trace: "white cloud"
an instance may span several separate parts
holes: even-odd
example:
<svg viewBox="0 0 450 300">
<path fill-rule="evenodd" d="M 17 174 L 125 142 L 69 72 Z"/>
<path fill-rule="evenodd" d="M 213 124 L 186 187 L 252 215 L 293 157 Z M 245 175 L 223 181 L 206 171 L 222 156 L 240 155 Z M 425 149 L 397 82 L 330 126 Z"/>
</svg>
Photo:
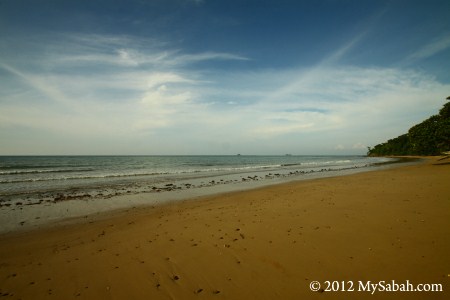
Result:
<svg viewBox="0 0 450 300">
<path fill-rule="evenodd" d="M 288 124 L 280 125 L 268 125 L 258 126 L 254 129 L 249 132 L 249 136 L 257 136 L 261 138 L 271 138 L 277 135 L 282 135 L 290 133 L 300 132 L 306 129 L 312 128 L 315 125 L 312 123 L 301 123 L 297 124 L 293 123 Z"/>
<path fill-rule="evenodd" d="M 192 108 L 190 102 L 192 98 L 192 94 L 188 91 L 181 92 L 179 91 L 172 91 L 165 85 L 161 85 L 151 90 L 146 92 L 141 100 L 143 112 L 142 119 L 137 121 L 137 128 L 142 129 L 152 129 L 158 127 L 164 127 L 173 124 L 181 114 L 189 112 Z"/>
<path fill-rule="evenodd" d="M 412 60 L 424 59 L 432 56 L 449 48 L 450 48 L 450 35 L 444 35 L 446 36 L 442 36 L 439 38 L 434 40 L 428 44 L 420 48 L 409 56 L 408 56 L 407 60 L 411 61 Z"/>
<path fill-rule="evenodd" d="M 368 147 L 363 144 L 359 142 L 357 143 L 355 143 L 352 147 L 352 149 L 365 149 L 363 150 L 368 149 L 366 148 Z"/>
<path fill-rule="evenodd" d="M 40 58 L 40 62 L 48 66 L 59 68 L 66 66 L 77 67 L 91 67 L 94 65 L 100 65 L 114 67 L 153 67 L 166 69 L 171 68 L 183 67 L 187 65 L 205 61 L 222 60 L 235 60 L 239 61 L 250 60 L 247 58 L 236 54 L 220 52 L 204 52 L 187 54 L 178 49 L 172 48 L 165 43 L 151 39 L 138 38 L 129 36 L 114 36 L 91 34 L 61 35 L 57 41 L 50 41 L 44 44 L 39 41 L 35 41 L 35 52 L 42 51 L 48 53 Z"/>
<path fill-rule="evenodd" d="M 148 74 L 145 78 L 147 85 L 148 88 L 152 88 L 159 85 L 170 83 L 180 83 L 195 84 L 196 82 L 195 80 L 186 78 L 181 74 L 179 74 L 172 72 L 158 72 L 156 73 L 152 73 Z"/>
<path fill-rule="evenodd" d="M 150 48 L 146 51 L 140 41 L 122 38 L 104 37 L 94 41 L 78 37 L 76 51 L 64 55 L 51 52 L 39 61 L 26 62 L 19 67 L 2 64 L 0 68 L 7 71 L 0 74 L 9 81 L 0 80 L 2 99 L 0 103 L 0 127 L 12 132 L 29 127 L 44 136 L 50 135 L 72 137 L 75 144 L 87 138 L 94 148 L 109 154 L 111 144 L 117 143 L 124 150 L 123 141 L 128 141 L 130 153 L 135 153 L 134 143 L 139 143 L 143 154 L 150 153 L 217 153 L 227 143 L 227 151 L 255 153 L 263 154 L 267 151 L 310 154 L 301 151 L 318 151 L 322 153 L 364 153 L 367 145 L 372 145 L 405 132 L 409 127 L 436 112 L 442 105 L 450 87 L 423 73 L 399 69 L 345 67 L 324 63 L 312 69 L 262 70 L 255 72 L 207 72 L 192 67 L 192 62 L 222 59 L 241 60 L 246 58 L 231 54 L 210 52 L 185 55 L 175 50 Z M 350 43 L 334 56 L 341 57 L 354 43 Z M 22 142 L 11 140 L 12 133 L 9 137 L 10 144 Z M 0 153 L 7 151 L 0 147 Z"/>
<path fill-rule="evenodd" d="M 226 53 L 205 52 L 205 53 L 182 55 L 179 56 L 174 59 L 174 62 L 180 64 L 185 64 L 195 62 L 211 60 L 250 60 L 247 58 L 242 56 Z"/>
</svg>

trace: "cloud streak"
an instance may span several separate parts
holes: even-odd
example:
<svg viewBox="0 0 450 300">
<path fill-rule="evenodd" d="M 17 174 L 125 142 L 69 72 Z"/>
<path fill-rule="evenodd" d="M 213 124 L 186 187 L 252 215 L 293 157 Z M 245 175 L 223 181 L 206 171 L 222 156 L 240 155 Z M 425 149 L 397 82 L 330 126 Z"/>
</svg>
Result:
<svg viewBox="0 0 450 300">
<path fill-rule="evenodd" d="M 223 144 L 232 153 L 291 153 L 290 149 L 298 149 L 298 153 L 309 154 L 308 142 L 315 141 L 314 147 L 321 147 L 323 154 L 346 151 L 363 154 L 366 145 L 401 133 L 416 122 L 437 111 L 449 86 L 438 82 L 432 77 L 416 71 L 387 68 L 365 68 L 342 66 L 336 62 L 363 38 L 360 36 L 333 52 L 316 67 L 272 70 L 248 71 L 229 71 L 194 68 L 193 63 L 224 60 L 246 62 L 247 58 L 232 54 L 217 52 L 186 54 L 179 50 L 146 48 L 143 40 L 109 36 L 96 38 L 77 36 L 72 52 L 62 55 L 60 46 L 51 45 L 40 53 L 41 60 L 21 62 L 21 69 L 4 62 L 0 66 L 5 72 L 0 75 L 14 84 L 13 88 L 0 83 L 5 96 L 0 103 L 0 127 L 12 132 L 27 128 L 40 132 L 44 143 L 52 141 L 58 137 L 71 145 L 66 139 L 72 138 L 72 146 L 83 141 L 90 144 L 102 154 L 111 153 L 111 144 L 124 143 L 130 147 L 119 146 L 120 150 L 135 154 L 223 153 Z M 29 91 L 34 97 L 15 95 L 17 90 Z M 6 153 L 7 149 L 0 149 L 0 153 Z M 122 47 L 125 40 L 128 48 Z M 31 67 L 23 70 L 25 64 Z"/>
<path fill-rule="evenodd" d="M 431 57 L 450 48 L 450 34 L 446 34 L 448 35 L 441 36 L 441 37 L 434 40 L 428 44 L 420 48 L 416 51 L 410 55 L 408 56 L 407 61 L 414 61 Z"/>
<path fill-rule="evenodd" d="M 72 101 L 59 87 L 47 80 L 43 76 L 39 76 L 26 73 L 19 70 L 5 63 L 0 62 L 0 67 L 21 80 L 26 86 L 31 88 L 36 91 L 41 95 L 35 95 L 33 99 L 42 99 L 42 94 L 46 100 L 50 100 L 52 105 L 56 105 L 60 108 L 64 108 L 69 109 L 74 113 L 78 113 L 82 111 L 76 102 Z M 7 90 L 6 86 L 4 90 Z M 33 103 L 29 103 L 33 105 Z"/>
</svg>

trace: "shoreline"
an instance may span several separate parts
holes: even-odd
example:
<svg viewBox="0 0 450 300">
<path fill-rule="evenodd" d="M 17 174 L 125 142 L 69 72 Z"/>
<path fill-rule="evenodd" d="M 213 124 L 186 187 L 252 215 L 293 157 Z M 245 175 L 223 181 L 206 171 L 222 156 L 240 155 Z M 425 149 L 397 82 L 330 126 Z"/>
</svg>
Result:
<svg viewBox="0 0 450 300">
<path fill-rule="evenodd" d="M 371 172 L 388 168 L 421 163 L 422 157 L 389 157 L 397 160 L 355 168 L 319 170 L 307 172 L 300 172 L 292 169 L 271 171 L 265 170 L 227 175 L 220 175 L 182 181 L 175 184 L 171 183 L 144 191 L 140 190 L 135 191 L 131 188 L 122 188 L 119 193 L 119 189 L 112 189 L 96 196 L 82 194 L 78 195 L 59 195 L 54 198 L 35 200 L 17 200 L 7 204 L 0 205 L 0 235 L 9 233 L 30 231 L 58 225 L 60 223 L 74 222 L 104 214 L 119 212 L 136 207 L 155 206 L 165 205 L 172 202 L 196 200 L 198 198 L 217 195 L 225 193 L 244 191 L 272 186 L 289 182 L 314 180 L 312 179 L 345 176 L 357 173 Z"/>
<path fill-rule="evenodd" d="M 336 299 L 447 299 L 450 291 L 450 208 L 449 195 L 450 166 L 444 162 L 435 166 L 436 158 L 431 158 L 424 163 L 350 175 L 284 183 L 250 190 L 202 197 L 196 200 L 174 202 L 158 207 L 140 207 L 71 224 L 0 236 L 0 294 L 23 299 L 65 299 L 72 298 L 95 299 L 111 298 L 156 299 L 208 299 L 212 298 L 235 299 L 322 299 L 327 296 Z M 345 292 L 312 292 L 308 287 L 313 280 L 323 283 L 327 281 L 377 281 L 405 283 L 407 279 L 414 284 L 442 284 L 443 292 Z"/>
<path fill-rule="evenodd" d="M 61 157 L 57 156 L 41 157 L 4 157 L 0 156 L 0 160 L 4 159 L 4 165 L 0 173 L 1 179 L 0 205 L 11 200 L 29 201 L 33 200 L 54 201 L 59 201 L 67 199 L 80 199 L 99 196 L 112 196 L 123 193 L 124 189 L 133 192 L 150 192 L 149 187 L 158 190 L 167 190 L 164 184 L 190 180 L 198 181 L 218 176 L 230 176 L 254 172 L 258 173 L 283 171 L 308 172 L 316 170 L 321 166 L 326 168 L 330 165 L 334 169 L 345 168 L 350 166 L 361 167 L 377 159 L 359 156 L 219 156 L 114 156 L 110 157 L 100 156 L 75 156 Z M 367 162 L 357 162 L 359 158 Z"/>
</svg>

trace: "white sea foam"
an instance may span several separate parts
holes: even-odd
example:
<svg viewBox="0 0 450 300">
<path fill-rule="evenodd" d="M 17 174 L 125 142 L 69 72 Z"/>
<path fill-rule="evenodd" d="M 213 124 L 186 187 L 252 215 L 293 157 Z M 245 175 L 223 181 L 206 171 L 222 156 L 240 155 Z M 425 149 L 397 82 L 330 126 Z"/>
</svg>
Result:
<svg viewBox="0 0 450 300">
<path fill-rule="evenodd" d="M 306 172 L 339 168 L 343 169 L 348 168 L 361 167 L 381 160 L 380 159 L 355 156 L 217 156 L 102 156 L 39 157 L 0 157 L 0 201 L 6 201 L 1 196 L 13 197 L 36 192 L 43 193 L 61 192 L 67 190 L 91 190 L 93 186 L 98 189 L 115 186 L 152 184 L 164 182 L 169 183 L 195 178 L 204 178 L 254 172 L 290 172 L 299 171 Z"/>
</svg>

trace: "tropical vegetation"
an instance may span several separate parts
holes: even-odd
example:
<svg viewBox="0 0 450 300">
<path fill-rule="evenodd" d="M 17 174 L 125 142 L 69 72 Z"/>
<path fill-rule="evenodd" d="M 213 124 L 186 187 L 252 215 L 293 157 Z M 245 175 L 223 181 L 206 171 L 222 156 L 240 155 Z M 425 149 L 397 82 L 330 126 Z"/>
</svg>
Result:
<svg viewBox="0 0 450 300">
<path fill-rule="evenodd" d="M 368 149 L 368 156 L 411 155 L 438 155 L 450 151 L 450 102 L 448 102 L 440 109 L 439 114 L 434 115 L 409 129 L 408 133 L 404 134 Z M 446 98 L 450 101 L 450 96 Z"/>
</svg>

